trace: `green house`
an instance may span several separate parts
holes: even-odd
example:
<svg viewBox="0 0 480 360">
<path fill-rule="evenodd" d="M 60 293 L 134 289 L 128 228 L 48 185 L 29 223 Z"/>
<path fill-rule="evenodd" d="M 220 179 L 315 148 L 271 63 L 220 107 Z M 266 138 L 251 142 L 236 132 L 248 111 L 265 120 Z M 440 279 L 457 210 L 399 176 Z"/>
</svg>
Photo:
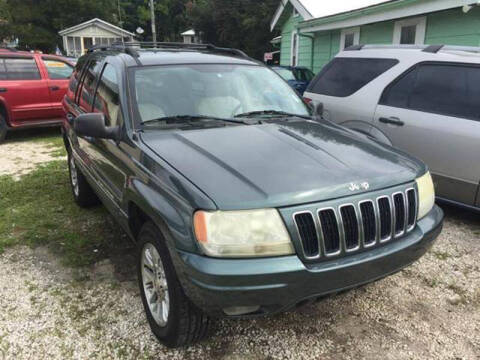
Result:
<svg viewBox="0 0 480 360">
<path fill-rule="evenodd" d="M 392 0 L 388 1 L 365 0 L 281 0 L 271 22 L 271 30 L 280 30 L 282 34 L 271 42 L 280 46 L 280 65 L 305 66 L 317 72 L 341 50 L 349 46 L 359 44 L 441 44 L 471 46 L 480 46 L 480 1 L 476 0 Z"/>
</svg>

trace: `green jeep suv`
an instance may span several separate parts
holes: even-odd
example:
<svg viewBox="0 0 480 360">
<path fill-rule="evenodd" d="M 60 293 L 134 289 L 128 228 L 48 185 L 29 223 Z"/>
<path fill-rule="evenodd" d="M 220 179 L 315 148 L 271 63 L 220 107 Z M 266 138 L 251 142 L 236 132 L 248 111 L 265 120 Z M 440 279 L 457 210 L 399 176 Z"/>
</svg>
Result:
<svg viewBox="0 0 480 360">
<path fill-rule="evenodd" d="M 238 50 L 202 45 L 157 43 L 147 47 L 143 44 L 124 44 L 93 48 L 77 62 L 64 103 L 66 118 L 62 127 L 67 150 L 73 195 L 79 206 L 89 206 L 101 201 L 137 245 L 139 287 L 148 322 L 157 338 L 168 346 L 181 346 L 200 340 L 206 335 L 211 319 L 218 317 L 253 317 L 281 312 L 326 295 L 374 281 L 400 270 L 423 255 L 441 231 L 444 213 L 434 204 L 434 192 L 430 174 L 423 163 L 390 147 L 327 121 L 314 114 L 279 75 Z"/>
</svg>

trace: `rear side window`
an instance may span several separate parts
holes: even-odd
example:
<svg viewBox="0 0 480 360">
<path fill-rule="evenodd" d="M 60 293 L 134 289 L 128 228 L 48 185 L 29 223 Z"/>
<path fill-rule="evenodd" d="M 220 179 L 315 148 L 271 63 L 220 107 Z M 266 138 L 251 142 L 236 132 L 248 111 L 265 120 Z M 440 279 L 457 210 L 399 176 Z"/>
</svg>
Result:
<svg viewBox="0 0 480 360">
<path fill-rule="evenodd" d="M 395 59 L 359 58 L 335 58 L 328 64 L 324 68 L 317 76 L 310 87 L 308 91 L 319 94 L 337 97 L 346 97 L 352 95 L 373 80 L 397 64 L 399 61 Z"/>
<path fill-rule="evenodd" d="M 0 80 L 37 80 L 41 79 L 40 73 L 37 66 L 36 61 L 32 58 L 0 58 Z"/>
<path fill-rule="evenodd" d="M 398 107 L 427 112 L 476 120 L 480 120 L 480 67 L 464 65 L 436 64 L 421 64 L 394 83 L 386 90 L 381 100 L 381 104 L 394 107 Z"/>
<path fill-rule="evenodd" d="M 64 79 L 68 79 L 73 71 L 73 67 L 70 65 L 62 61 L 51 59 L 43 59 L 43 61 L 47 70 L 49 78 L 53 80 Z"/>
</svg>

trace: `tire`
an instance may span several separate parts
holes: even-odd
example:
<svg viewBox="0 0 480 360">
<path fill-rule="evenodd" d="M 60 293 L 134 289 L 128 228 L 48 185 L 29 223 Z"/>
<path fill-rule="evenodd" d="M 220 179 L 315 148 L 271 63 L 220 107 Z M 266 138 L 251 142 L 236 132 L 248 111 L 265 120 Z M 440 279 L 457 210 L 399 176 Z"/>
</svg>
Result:
<svg viewBox="0 0 480 360">
<path fill-rule="evenodd" d="M 150 328 L 159 341 L 168 347 L 177 347 L 189 345 L 199 341 L 206 337 L 210 323 L 210 319 L 186 297 L 177 276 L 166 245 L 158 228 L 152 222 L 148 221 L 142 226 L 138 237 L 137 272 L 142 301 Z M 147 298 L 152 300 L 149 305 Z"/>
<path fill-rule="evenodd" d="M 99 204 L 99 200 L 97 196 L 91 187 L 88 183 L 85 177 L 78 168 L 72 155 L 70 150 L 68 152 L 68 159 L 69 175 L 72 192 L 75 202 L 81 207 L 90 207 Z"/>
<path fill-rule="evenodd" d="M 7 126 L 5 118 L 1 113 L 0 115 L 0 143 L 2 143 L 5 139 L 7 132 Z"/>
</svg>

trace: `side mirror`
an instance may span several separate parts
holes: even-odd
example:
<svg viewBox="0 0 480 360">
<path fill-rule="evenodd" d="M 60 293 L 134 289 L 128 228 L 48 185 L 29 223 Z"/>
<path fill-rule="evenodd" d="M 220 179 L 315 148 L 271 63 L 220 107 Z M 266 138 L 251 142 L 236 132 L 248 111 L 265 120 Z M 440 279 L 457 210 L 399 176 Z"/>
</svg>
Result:
<svg viewBox="0 0 480 360">
<path fill-rule="evenodd" d="M 321 118 L 323 117 L 324 107 L 323 103 L 316 103 L 314 109 L 314 114 L 319 117 Z"/>
<path fill-rule="evenodd" d="M 107 139 L 118 140 L 119 136 L 119 127 L 107 127 L 105 124 L 105 118 L 104 114 L 100 113 L 87 113 L 77 116 L 74 120 L 73 127 L 76 134 L 82 136 L 97 138 L 102 138 Z"/>
</svg>

